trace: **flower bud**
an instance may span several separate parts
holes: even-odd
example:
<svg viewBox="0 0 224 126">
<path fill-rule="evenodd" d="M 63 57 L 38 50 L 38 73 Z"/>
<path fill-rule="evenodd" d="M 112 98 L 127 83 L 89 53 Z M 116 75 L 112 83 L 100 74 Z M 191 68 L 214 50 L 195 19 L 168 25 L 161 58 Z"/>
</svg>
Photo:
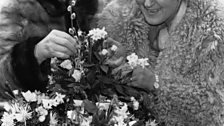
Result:
<svg viewBox="0 0 224 126">
<path fill-rule="evenodd" d="M 73 21 L 76 17 L 76 14 L 74 13 L 71 14 L 71 18 Z"/>
</svg>

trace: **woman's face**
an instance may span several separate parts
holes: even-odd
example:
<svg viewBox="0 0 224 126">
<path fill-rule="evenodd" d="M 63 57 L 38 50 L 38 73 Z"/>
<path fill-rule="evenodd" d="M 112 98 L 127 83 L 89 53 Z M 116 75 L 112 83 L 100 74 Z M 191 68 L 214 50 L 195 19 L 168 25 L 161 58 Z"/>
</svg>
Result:
<svg viewBox="0 0 224 126">
<path fill-rule="evenodd" d="M 171 18 L 175 15 L 178 9 L 177 9 L 179 5 L 180 0 L 136 0 L 137 2 L 140 6 L 142 12 L 147 22 L 148 23 L 152 25 L 157 25 L 161 24 L 165 22 Z"/>
</svg>

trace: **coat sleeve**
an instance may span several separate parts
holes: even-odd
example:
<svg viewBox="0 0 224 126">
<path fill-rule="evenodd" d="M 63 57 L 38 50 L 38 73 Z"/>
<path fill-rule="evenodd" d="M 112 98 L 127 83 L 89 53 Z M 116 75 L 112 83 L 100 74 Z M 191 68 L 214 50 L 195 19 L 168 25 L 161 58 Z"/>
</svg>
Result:
<svg viewBox="0 0 224 126">
<path fill-rule="evenodd" d="M 0 81 L 0 92 L 3 98 L 9 96 L 5 94 L 10 94 L 11 90 L 17 89 L 30 90 L 42 90 L 46 86 L 47 80 L 47 72 L 49 69 L 49 61 L 46 61 L 39 66 L 36 59 L 34 56 L 34 48 L 37 42 L 38 42 L 42 39 L 39 37 L 32 37 L 32 38 L 27 35 L 25 31 L 26 25 L 24 25 L 25 17 L 19 12 L 23 11 L 19 7 L 21 3 L 16 0 L 1 0 L 0 5 Z"/>
</svg>

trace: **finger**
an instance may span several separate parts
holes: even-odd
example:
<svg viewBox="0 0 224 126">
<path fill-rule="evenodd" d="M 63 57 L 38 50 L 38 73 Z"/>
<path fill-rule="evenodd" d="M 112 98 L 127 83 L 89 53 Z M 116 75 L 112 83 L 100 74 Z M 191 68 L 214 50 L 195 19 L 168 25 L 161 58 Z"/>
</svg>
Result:
<svg viewBox="0 0 224 126">
<path fill-rule="evenodd" d="M 65 32 L 57 30 L 52 30 L 52 33 L 57 36 L 61 38 L 63 38 L 70 42 L 72 45 L 76 47 L 77 45 L 77 40 Z"/>
<path fill-rule="evenodd" d="M 72 55 L 75 53 L 73 52 L 67 48 L 63 46 L 57 44 L 53 44 L 52 47 L 51 47 L 54 52 L 61 52 L 71 56 Z"/>
<path fill-rule="evenodd" d="M 66 54 L 61 52 L 55 52 L 54 51 L 53 56 L 56 57 L 60 58 L 65 59 L 69 58 L 69 55 Z"/>
<path fill-rule="evenodd" d="M 109 48 L 113 46 L 113 45 L 120 46 L 121 44 L 113 39 L 111 38 L 109 38 L 103 42 L 103 47 L 105 48 Z"/>
<path fill-rule="evenodd" d="M 60 37 L 55 36 L 54 38 L 56 39 L 54 39 L 56 44 L 58 44 L 67 48 L 72 52 L 75 54 L 76 52 L 76 48 L 72 43 L 65 39 Z"/>
</svg>

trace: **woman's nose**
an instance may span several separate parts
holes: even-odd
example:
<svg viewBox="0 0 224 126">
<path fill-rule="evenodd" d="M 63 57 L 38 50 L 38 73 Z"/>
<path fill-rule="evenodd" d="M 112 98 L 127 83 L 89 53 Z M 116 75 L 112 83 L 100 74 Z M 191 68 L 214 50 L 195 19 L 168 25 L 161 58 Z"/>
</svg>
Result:
<svg viewBox="0 0 224 126">
<path fill-rule="evenodd" d="M 149 7 L 153 5 L 154 1 L 155 0 L 145 0 L 144 5 L 145 7 Z"/>
</svg>

